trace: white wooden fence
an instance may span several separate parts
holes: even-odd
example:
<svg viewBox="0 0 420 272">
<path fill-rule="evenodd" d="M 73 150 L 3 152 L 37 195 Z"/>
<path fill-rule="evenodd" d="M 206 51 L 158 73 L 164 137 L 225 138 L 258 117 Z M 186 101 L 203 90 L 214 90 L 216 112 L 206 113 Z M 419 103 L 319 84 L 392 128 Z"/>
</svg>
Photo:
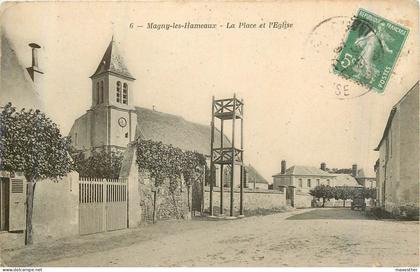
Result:
<svg viewBox="0 0 420 272">
<path fill-rule="evenodd" d="M 127 179 L 107 179 L 85 178 L 80 177 L 79 180 L 79 234 L 88 234 L 127 228 Z"/>
</svg>

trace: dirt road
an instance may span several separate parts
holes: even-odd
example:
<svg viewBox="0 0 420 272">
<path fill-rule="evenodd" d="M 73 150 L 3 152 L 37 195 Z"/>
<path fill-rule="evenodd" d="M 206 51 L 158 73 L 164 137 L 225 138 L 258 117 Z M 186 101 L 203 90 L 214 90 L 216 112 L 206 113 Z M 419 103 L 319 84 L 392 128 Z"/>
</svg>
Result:
<svg viewBox="0 0 420 272">
<path fill-rule="evenodd" d="M 149 226 L 138 229 L 86 236 L 71 240 L 63 240 L 48 244 L 2 253 L 3 260 L 10 266 L 21 265 L 46 266 L 419 266 L 419 222 L 383 221 L 367 218 L 359 211 L 333 208 L 304 210 L 265 216 L 253 217 L 231 221 L 203 221 L 199 220 L 161 223 L 155 226 Z"/>
</svg>

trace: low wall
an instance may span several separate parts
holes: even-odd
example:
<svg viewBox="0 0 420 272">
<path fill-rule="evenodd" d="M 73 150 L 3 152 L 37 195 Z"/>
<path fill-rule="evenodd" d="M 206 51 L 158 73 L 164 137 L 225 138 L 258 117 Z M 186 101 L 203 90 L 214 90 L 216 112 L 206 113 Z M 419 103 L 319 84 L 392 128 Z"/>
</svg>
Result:
<svg viewBox="0 0 420 272">
<path fill-rule="evenodd" d="M 286 207 L 286 200 L 285 193 L 275 190 L 253 189 L 244 189 L 244 197 L 243 201 L 244 209 L 244 215 L 252 214 L 256 211 L 266 210 L 270 210 L 274 211 L 282 209 Z M 213 188 L 213 211 L 215 215 L 218 215 L 220 210 L 220 187 L 215 187 L 217 188 Z M 224 214 L 229 216 L 230 206 L 230 188 L 223 188 L 223 200 Z M 240 197 L 240 189 L 235 187 L 234 192 L 234 215 L 239 215 Z M 208 212 L 209 211 L 210 197 L 210 188 L 205 186 L 204 195 L 204 210 Z"/>
<path fill-rule="evenodd" d="M 78 182 L 79 176 L 77 172 L 72 172 L 62 179 L 58 181 L 48 180 L 43 180 L 37 183 L 35 190 L 33 214 L 33 236 L 34 242 L 39 242 L 51 238 L 55 239 L 68 236 L 78 235 L 79 229 L 78 221 L 79 221 L 78 207 L 79 201 L 79 189 Z"/>
<path fill-rule="evenodd" d="M 310 195 L 305 193 L 296 192 L 294 198 L 294 207 L 297 208 L 310 208 L 312 205 L 313 196 Z"/>
<path fill-rule="evenodd" d="M 345 202 L 345 206 L 343 206 L 344 202 L 344 201 L 340 199 L 338 200 L 335 199 L 325 200 L 325 207 L 351 207 L 352 200 L 350 199 L 346 200 Z M 323 200 L 319 201 L 319 202 L 322 207 L 322 201 Z"/>
</svg>

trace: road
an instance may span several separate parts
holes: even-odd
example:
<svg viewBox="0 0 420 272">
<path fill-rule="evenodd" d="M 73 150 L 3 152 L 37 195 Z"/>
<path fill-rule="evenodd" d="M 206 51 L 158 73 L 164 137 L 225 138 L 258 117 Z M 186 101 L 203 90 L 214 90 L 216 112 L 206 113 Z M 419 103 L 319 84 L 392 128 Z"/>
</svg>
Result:
<svg viewBox="0 0 420 272">
<path fill-rule="evenodd" d="M 73 239 L 60 240 L 52 243 L 41 244 L 19 250 L 2 252 L 2 259 L 10 266 L 20 265 L 43 266 L 419 266 L 419 223 L 410 221 L 377 220 L 365 216 L 362 212 L 339 208 L 295 210 L 295 211 L 264 216 L 258 216 L 230 221 L 217 221 L 199 220 L 175 222 L 162 222 L 156 225 L 143 227 L 138 229 L 84 236 Z"/>
</svg>

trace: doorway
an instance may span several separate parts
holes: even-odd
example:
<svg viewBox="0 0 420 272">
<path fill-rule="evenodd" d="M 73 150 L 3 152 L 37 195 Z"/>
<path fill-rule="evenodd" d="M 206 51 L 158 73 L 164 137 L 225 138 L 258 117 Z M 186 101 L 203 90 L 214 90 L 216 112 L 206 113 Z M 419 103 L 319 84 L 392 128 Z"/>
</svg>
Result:
<svg viewBox="0 0 420 272">
<path fill-rule="evenodd" d="M 9 226 L 9 183 L 10 179 L 9 178 L 1 177 L 0 180 L 0 231 L 3 231 L 8 230 Z"/>
</svg>

